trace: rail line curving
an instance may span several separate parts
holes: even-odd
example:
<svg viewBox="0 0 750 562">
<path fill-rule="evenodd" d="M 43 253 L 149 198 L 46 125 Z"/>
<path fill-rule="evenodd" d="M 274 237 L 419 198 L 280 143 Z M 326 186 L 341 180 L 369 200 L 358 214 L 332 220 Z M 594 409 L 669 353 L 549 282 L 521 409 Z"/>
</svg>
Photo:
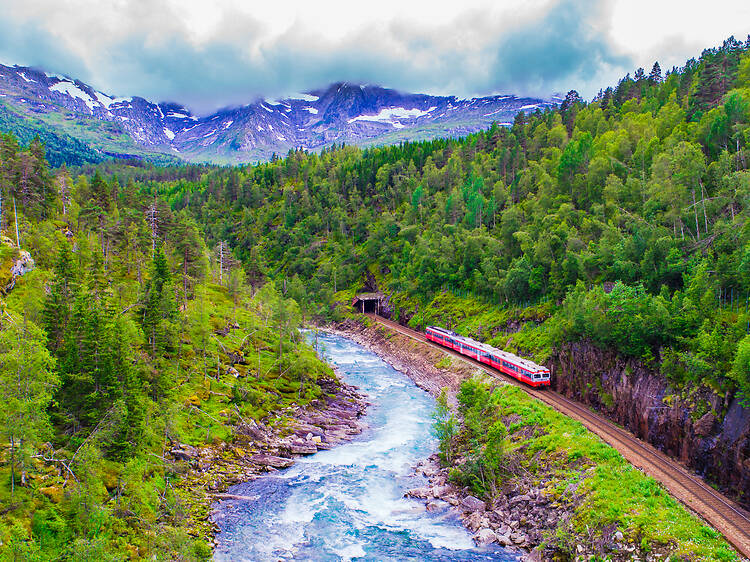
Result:
<svg viewBox="0 0 750 562">
<path fill-rule="evenodd" d="M 724 535 L 743 557 L 750 558 L 750 514 L 735 503 L 714 489 L 699 477 L 691 473 L 679 463 L 638 438 L 631 433 L 588 409 L 587 407 L 551 390 L 539 390 L 529 387 L 485 364 L 428 340 L 424 335 L 385 318 L 369 313 L 369 317 L 395 331 L 457 357 L 483 370 L 492 376 L 519 387 L 532 396 L 581 423 L 618 451 L 631 463 L 664 485 L 667 490 L 687 507 Z"/>
</svg>

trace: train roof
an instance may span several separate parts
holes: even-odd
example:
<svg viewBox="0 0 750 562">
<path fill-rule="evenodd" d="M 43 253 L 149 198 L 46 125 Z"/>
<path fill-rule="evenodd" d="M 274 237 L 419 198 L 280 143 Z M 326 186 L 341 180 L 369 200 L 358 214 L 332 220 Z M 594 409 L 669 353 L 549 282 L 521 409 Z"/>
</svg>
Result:
<svg viewBox="0 0 750 562">
<path fill-rule="evenodd" d="M 454 338 L 460 340 L 486 352 L 511 362 L 533 372 L 540 371 L 538 370 L 547 371 L 546 367 L 537 364 L 529 360 L 525 359 L 506 351 L 498 349 L 468 337 L 462 336 L 458 336 Z"/>
<path fill-rule="evenodd" d="M 429 326 L 425 329 L 430 329 L 434 331 L 443 333 L 448 335 L 462 337 L 450 330 L 445 329 L 440 327 L 433 326 Z"/>
</svg>

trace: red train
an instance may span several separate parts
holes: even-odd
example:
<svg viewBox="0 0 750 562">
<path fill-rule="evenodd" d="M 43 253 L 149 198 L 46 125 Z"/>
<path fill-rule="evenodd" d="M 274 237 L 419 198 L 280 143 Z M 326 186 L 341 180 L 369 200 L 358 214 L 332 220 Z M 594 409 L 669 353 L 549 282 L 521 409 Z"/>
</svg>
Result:
<svg viewBox="0 0 750 562">
<path fill-rule="evenodd" d="M 425 329 L 427 339 L 491 366 L 512 377 L 533 387 L 550 386 L 550 371 L 546 368 L 507 352 L 492 347 L 469 338 L 461 336 L 452 331 L 437 327 L 430 326 Z"/>
</svg>

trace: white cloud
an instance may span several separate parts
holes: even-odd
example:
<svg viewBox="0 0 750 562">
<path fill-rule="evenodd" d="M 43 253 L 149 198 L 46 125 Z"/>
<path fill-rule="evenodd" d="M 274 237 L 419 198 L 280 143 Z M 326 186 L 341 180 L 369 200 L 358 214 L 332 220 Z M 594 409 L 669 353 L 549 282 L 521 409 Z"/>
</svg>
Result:
<svg viewBox="0 0 750 562">
<path fill-rule="evenodd" d="M 312 89 L 338 80 L 365 81 L 407 90 L 467 96 L 501 91 L 525 94 L 543 94 L 575 88 L 589 96 L 637 66 L 649 67 L 657 58 L 666 69 L 733 34 L 744 40 L 742 24 L 750 21 L 750 5 L 745 1 L 715 1 L 709 10 L 690 6 L 691 2 L 640 0 L 466 0 L 462 1 L 386 0 L 364 5 L 345 0 L 250 2 L 243 0 L 66 0 L 5 0 L 0 19 L 0 58 L 20 64 L 35 65 L 80 78 L 106 93 L 178 100 L 200 110 Z"/>
</svg>

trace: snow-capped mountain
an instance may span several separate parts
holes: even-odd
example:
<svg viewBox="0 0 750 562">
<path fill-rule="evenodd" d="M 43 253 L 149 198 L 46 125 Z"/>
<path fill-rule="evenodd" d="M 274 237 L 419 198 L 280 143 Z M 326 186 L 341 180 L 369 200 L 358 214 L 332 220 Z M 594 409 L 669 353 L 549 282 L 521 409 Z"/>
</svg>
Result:
<svg viewBox="0 0 750 562">
<path fill-rule="evenodd" d="M 521 98 L 511 95 L 496 95 L 471 99 L 403 93 L 378 86 L 342 83 L 279 100 L 259 99 L 245 106 L 222 109 L 209 116 L 198 117 L 177 103 L 154 103 L 139 97 L 111 97 L 78 80 L 25 67 L 0 65 L 0 110 L 60 128 L 67 134 L 106 154 L 127 155 L 136 152 L 161 152 L 192 161 L 232 163 L 266 160 L 275 153 L 281 155 L 292 149 L 319 150 L 334 143 L 369 145 L 467 134 L 489 126 L 493 122 L 508 124 L 519 111 L 529 111 L 555 104 L 556 100 Z"/>
</svg>

